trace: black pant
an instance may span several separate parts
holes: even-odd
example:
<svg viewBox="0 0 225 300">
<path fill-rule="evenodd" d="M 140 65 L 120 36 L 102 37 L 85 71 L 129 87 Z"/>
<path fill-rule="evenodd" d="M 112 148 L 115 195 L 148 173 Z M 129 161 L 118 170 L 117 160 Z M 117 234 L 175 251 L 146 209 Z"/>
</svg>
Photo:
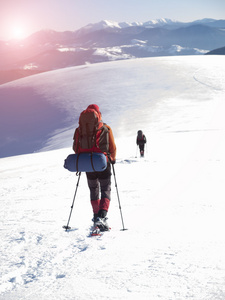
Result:
<svg viewBox="0 0 225 300">
<path fill-rule="evenodd" d="M 90 191 L 90 196 L 91 200 L 96 200 L 106 198 L 109 200 L 111 200 L 111 166 L 109 162 L 107 165 L 107 167 L 104 171 L 100 172 L 88 172 L 86 173 L 88 184 Z M 100 188 L 101 190 L 101 198 L 100 195 Z"/>
<path fill-rule="evenodd" d="M 144 151 L 144 146 L 146 145 L 143 144 L 139 145 L 139 147 L 140 151 Z"/>
</svg>

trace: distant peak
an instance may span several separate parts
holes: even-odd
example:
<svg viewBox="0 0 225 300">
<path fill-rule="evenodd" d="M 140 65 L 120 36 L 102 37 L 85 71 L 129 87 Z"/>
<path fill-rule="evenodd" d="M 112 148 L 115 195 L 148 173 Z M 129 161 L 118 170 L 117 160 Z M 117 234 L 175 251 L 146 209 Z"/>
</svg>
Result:
<svg viewBox="0 0 225 300">
<path fill-rule="evenodd" d="M 103 20 L 97 23 L 92 24 L 92 23 L 89 24 L 82 28 L 82 30 L 89 31 L 93 31 L 105 29 L 110 28 L 121 28 L 119 29 L 130 27 L 139 26 L 148 27 L 161 26 L 179 23 L 178 21 L 167 18 L 162 18 L 160 19 L 150 20 L 146 22 L 118 22 L 110 20 Z"/>
<path fill-rule="evenodd" d="M 103 26 L 110 27 L 120 27 L 118 23 L 118 22 L 113 21 L 109 20 L 102 20 L 99 24 Z"/>
</svg>

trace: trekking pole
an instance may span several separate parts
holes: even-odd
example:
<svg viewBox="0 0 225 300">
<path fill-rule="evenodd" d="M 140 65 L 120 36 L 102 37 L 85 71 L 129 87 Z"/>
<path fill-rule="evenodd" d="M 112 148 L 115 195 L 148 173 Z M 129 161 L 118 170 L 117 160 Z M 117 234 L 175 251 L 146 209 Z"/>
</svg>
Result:
<svg viewBox="0 0 225 300">
<path fill-rule="evenodd" d="M 79 172 L 78 177 L 77 183 L 74 195 L 72 204 L 69 216 L 68 221 L 66 226 L 63 226 L 64 230 L 65 228 L 67 232 L 68 229 L 72 229 L 71 228 L 69 225 L 70 220 L 73 208 L 76 195 L 80 179 L 81 173 L 82 172 Z"/>
<path fill-rule="evenodd" d="M 118 200 L 119 206 L 121 217 L 123 229 L 120 229 L 123 231 L 128 229 L 125 229 L 124 224 L 122 212 L 120 201 L 118 190 L 116 178 L 114 164 L 112 164 L 113 174 L 114 174 L 115 186 L 116 187 Z"/>
</svg>

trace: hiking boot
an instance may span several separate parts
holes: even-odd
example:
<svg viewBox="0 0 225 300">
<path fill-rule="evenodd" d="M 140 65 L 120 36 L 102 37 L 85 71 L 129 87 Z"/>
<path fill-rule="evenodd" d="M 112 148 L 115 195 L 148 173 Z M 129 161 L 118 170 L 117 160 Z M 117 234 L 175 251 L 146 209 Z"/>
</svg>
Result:
<svg viewBox="0 0 225 300">
<path fill-rule="evenodd" d="M 106 218 L 101 218 L 99 216 L 94 224 L 96 226 L 101 230 L 99 231 L 107 231 L 109 230 L 109 226 L 107 222 L 107 218 L 105 217 Z"/>
<path fill-rule="evenodd" d="M 92 220 L 95 224 L 98 218 L 98 214 L 94 214 L 94 215 L 92 219 Z"/>
</svg>

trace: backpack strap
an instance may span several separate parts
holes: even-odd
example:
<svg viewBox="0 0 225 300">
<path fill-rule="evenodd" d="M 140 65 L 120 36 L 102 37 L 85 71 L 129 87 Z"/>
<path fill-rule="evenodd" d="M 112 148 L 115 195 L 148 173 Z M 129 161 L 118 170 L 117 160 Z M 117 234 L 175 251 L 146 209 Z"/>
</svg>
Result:
<svg viewBox="0 0 225 300">
<path fill-rule="evenodd" d="M 91 153 L 91 163 L 93 171 L 96 172 L 95 167 L 94 169 L 93 158 L 93 153 Z"/>
</svg>

